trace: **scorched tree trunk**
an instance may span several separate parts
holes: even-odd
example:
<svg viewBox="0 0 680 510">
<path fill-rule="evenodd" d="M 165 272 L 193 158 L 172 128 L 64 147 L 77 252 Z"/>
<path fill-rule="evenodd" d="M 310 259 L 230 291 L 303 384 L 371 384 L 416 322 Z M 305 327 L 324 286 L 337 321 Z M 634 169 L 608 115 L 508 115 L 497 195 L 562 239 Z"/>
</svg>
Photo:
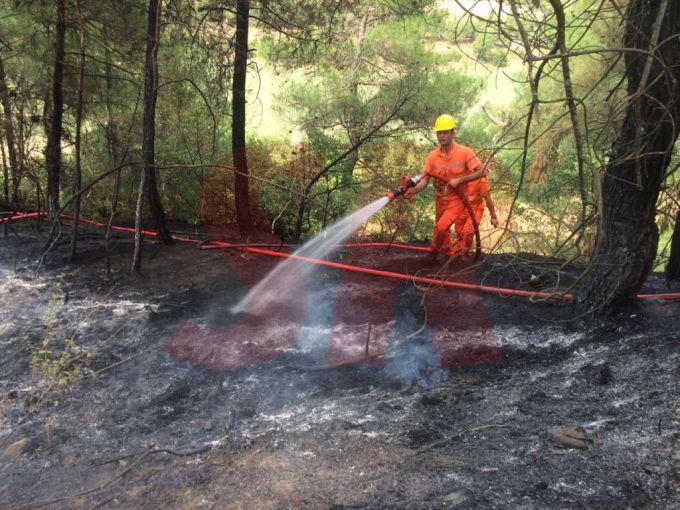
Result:
<svg viewBox="0 0 680 510">
<path fill-rule="evenodd" d="M 241 236 L 245 236 L 253 230 L 249 197 L 248 167 L 246 154 L 245 131 L 246 77 L 248 52 L 249 0 L 237 0 L 235 58 L 232 88 L 232 149 L 235 172 L 234 184 L 236 216 L 238 226 Z"/>
<path fill-rule="evenodd" d="M 63 104 L 63 79 L 65 32 L 65 0 L 57 0 L 57 18 L 55 42 L 54 68 L 52 86 L 52 116 L 49 130 L 45 156 L 47 179 L 47 207 L 50 217 L 59 210 L 59 202 L 61 167 L 61 147 Z"/>
<path fill-rule="evenodd" d="M 613 312 L 622 302 L 630 300 L 640 288 L 652 266 L 658 245 L 658 229 L 655 222 L 657 198 L 668 167 L 680 124 L 680 109 L 678 105 L 680 90 L 680 0 L 667 0 L 656 2 L 633 0 L 628 7 L 624 40 L 626 74 L 630 99 L 620 133 L 612 148 L 602 181 L 602 217 L 600 233 L 591 270 L 576 291 L 577 298 L 576 313 L 600 316 Z"/>
</svg>

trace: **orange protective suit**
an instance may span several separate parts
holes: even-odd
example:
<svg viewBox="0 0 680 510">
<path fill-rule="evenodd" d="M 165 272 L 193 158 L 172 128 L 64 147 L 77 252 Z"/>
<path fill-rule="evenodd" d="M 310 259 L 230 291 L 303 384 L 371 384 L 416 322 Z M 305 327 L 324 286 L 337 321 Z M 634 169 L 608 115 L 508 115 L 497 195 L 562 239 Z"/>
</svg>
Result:
<svg viewBox="0 0 680 510">
<path fill-rule="evenodd" d="M 461 197 L 467 195 L 467 184 L 461 184 L 455 189 L 445 184 L 450 179 L 471 173 L 482 163 L 472 149 L 454 142 L 448 154 L 439 147 L 430 152 L 427 157 L 424 166 L 424 172 L 434 179 L 435 195 L 435 223 L 432 244 L 432 250 L 449 256 L 464 251 L 464 231 L 468 216 L 468 211 Z M 456 245 L 452 244 L 450 228 L 454 223 L 457 236 Z"/>
<path fill-rule="evenodd" d="M 489 185 L 487 177 L 482 178 L 468 183 L 467 198 L 474 213 L 477 225 L 481 223 L 485 208 L 485 202 L 482 194 L 489 192 Z M 474 225 L 472 219 L 468 216 L 466 220 L 463 236 L 463 242 L 464 248 L 468 254 L 472 247 L 474 241 L 475 235 Z"/>
</svg>

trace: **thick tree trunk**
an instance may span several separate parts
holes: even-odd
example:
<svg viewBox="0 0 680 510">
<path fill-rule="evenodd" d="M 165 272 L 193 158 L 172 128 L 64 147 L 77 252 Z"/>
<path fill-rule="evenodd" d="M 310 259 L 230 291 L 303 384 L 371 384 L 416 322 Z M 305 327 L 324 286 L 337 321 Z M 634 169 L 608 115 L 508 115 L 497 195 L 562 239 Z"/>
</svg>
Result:
<svg viewBox="0 0 680 510">
<path fill-rule="evenodd" d="M 47 209 L 50 217 L 59 210 L 60 177 L 61 171 L 61 147 L 63 104 L 63 82 L 65 23 L 65 0 L 57 0 L 57 19 L 55 39 L 55 56 L 52 86 L 52 117 L 48 137 L 46 151 L 47 195 Z"/>
<path fill-rule="evenodd" d="M 655 37 L 660 44 L 652 59 L 639 52 L 626 52 L 625 59 L 630 101 L 619 137 L 615 142 L 602 180 L 602 207 L 601 227 L 591 271 L 576 290 L 578 315 L 590 314 L 601 316 L 608 314 L 623 302 L 631 299 L 641 286 L 652 267 L 658 243 L 658 229 L 655 223 L 657 197 L 669 163 L 680 123 L 680 112 L 678 90 L 680 79 L 680 0 L 666 0 L 659 2 L 633 0 L 628 9 L 624 46 L 645 51 L 656 46 Z"/>
<path fill-rule="evenodd" d="M 157 57 L 160 40 L 160 22 L 161 0 L 149 0 L 149 18 L 146 60 L 145 95 L 145 103 L 143 123 L 143 149 L 144 171 L 146 175 L 147 195 L 151 214 L 159 241 L 163 244 L 172 244 L 172 236 L 167 227 L 164 211 L 158 190 L 155 166 L 155 115 L 159 78 Z"/>
<path fill-rule="evenodd" d="M 680 210 L 676 215 L 674 229 L 671 244 L 671 248 L 669 260 L 668 260 L 665 274 L 667 282 L 676 281 L 680 281 Z"/>
<path fill-rule="evenodd" d="M 18 199 L 17 195 L 19 175 L 19 166 L 16 151 L 17 146 L 15 141 L 12 111 L 6 79 L 3 60 L 0 56 L 0 99 L 4 112 L 3 119 L 4 121 L 5 139 L 7 143 L 7 152 L 9 159 L 9 167 L 12 183 L 13 181 L 11 203 L 15 207 Z M 9 189 L 9 176 L 5 180 L 5 186 Z"/>
<path fill-rule="evenodd" d="M 235 54 L 234 72 L 232 86 L 232 150 L 235 173 L 234 183 L 235 195 L 236 219 L 241 236 L 246 237 L 253 229 L 249 196 L 249 187 L 245 132 L 246 79 L 248 52 L 249 4 L 249 0 L 237 0 L 236 29 Z"/>
<path fill-rule="evenodd" d="M 144 164 L 140 179 L 138 200 L 136 209 L 135 232 L 135 247 L 133 259 L 132 272 L 139 272 L 141 265 L 141 217 L 143 209 L 143 198 L 146 193 L 149 202 L 150 210 L 159 242 L 166 244 L 172 243 L 171 235 L 165 223 L 165 217 L 156 182 L 155 163 L 155 116 L 158 82 L 158 70 L 157 57 L 160 34 L 160 22 L 161 0 L 149 0 L 148 25 L 145 70 L 144 97 L 143 132 L 142 154 Z"/>
</svg>

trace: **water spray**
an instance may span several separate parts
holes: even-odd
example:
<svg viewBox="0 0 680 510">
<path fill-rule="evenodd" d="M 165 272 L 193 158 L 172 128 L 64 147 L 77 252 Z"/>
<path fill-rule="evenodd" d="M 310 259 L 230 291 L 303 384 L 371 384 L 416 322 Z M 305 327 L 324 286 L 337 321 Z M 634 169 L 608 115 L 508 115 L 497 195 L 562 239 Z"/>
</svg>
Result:
<svg viewBox="0 0 680 510">
<path fill-rule="evenodd" d="M 425 175 L 424 173 L 416 176 L 411 177 L 404 175 L 401 179 L 400 186 L 386 195 L 390 202 L 399 196 L 403 194 L 409 189 L 417 185 Z"/>
</svg>

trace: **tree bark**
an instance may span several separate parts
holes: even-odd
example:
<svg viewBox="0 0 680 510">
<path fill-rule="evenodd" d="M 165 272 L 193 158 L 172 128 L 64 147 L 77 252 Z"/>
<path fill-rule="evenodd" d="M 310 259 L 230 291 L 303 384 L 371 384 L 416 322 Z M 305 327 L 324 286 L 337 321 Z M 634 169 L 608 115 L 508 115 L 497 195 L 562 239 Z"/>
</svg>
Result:
<svg viewBox="0 0 680 510">
<path fill-rule="evenodd" d="M 4 112 L 3 116 L 5 132 L 5 139 L 7 143 L 7 152 L 9 159 L 9 166 L 12 183 L 13 181 L 11 203 L 8 199 L 8 205 L 16 206 L 19 174 L 19 170 L 18 159 L 16 153 L 16 145 L 14 133 L 13 118 L 8 88 L 7 85 L 3 59 L 0 56 L 0 99 Z M 9 187 L 9 181 L 6 177 L 4 186 Z"/>
<path fill-rule="evenodd" d="M 158 68 L 157 57 L 160 34 L 160 22 L 161 0 L 150 0 L 148 11 L 148 24 L 145 69 L 144 96 L 143 131 L 142 154 L 144 162 L 140 180 L 135 223 L 135 247 L 132 268 L 132 272 L 139 272 L 141 267 L 141 217 L 143 209 L 143 198 L 146 193 L 148 199 L 151 214 L 159 242 L 166 244 L 172 243 L 171 235 L 165 223 L 165 217 L 156 182 L 155 163 L 155 114 L 158 86 Z"/>
<path fill-rule="evenodd" d="M 17 137 L 16 141 L 17 145 L 15 150 L 17 161 L 18 172 L 12 180 L 12 188 L 11 195 L 18 208 L 21 208 L 21 204 L 23 199 L 20 189 L 21 182 L 24 177 L 30 177 L 25 166 L 27 146 L 26 135 L 26 128 L 24 122 L 20 119 L 24 119 L 24 112 L 26 104 L 26 98 L 18 103 L 18 114 L 16 117 L 18 121 L 16 124 L 17 130 Z M 29 137 L 32 130 L 29 128 Z"/>
<path fill-rule="evenodd" d="M 641 286 L 652 267 L 658 244 L 658 229 L 655 222 L 657 198 L 670 161 L 680 122 L 678 87 L 680 77 L 680 0 L 664 0 L 660 2 L 633 0 L 628 7 L 623 47 L 643 50 L 654 49 L 653 56 L 638 52 L 625 52 L 626 73 L 630 100 L 619 136 L 614 143 L 602 181 L 602 205 L 599 238 L 591 265 L 592 269 L 576 289 L 577 301 L 575 309 L 578 315 L 605 316 L 616 310 L 618 306 L 631 299 Z"/>
<path fill-rule="evenodd" d="M 232 85 L 232 150 L 235 173 L 234 181 L 236 218 L 240 236 L 245 237 L 254 230 L 251 214 L 249 195 L 249 185 L 245 133 L 246 77 L 248 57 L 249 0 L 237 0 L 236 25 L 235 55 L 234 70 Z"/>
<path fill-rule="evenodd" d="M 2 158 L 3 176 L 3 185 L 4 203 L 4 207 L 10 207 L 9 182 L 9 173 L 7 159 L 5 151 L 4 141 L 0 139 L 0 150 Z"/>
<path fill-rule="evenodd" d="M 672 281 L 680 281 L 680 210 L 676 215 L 674 229 L 671 244 L 671 249 L 669 259 L 667 263 L 665 276 L 668 283 Z"/>
<path fill-rule="evenodd" d="M 65 26 L 65 0 L 57 0 L 57 25 L 56 23 L 54 66 L 52 86 L 52 115 L 46 149 L 47 197 L 47 208 L 50 218 L 59 208 L 59 200 L 61 168 L 61 148 L 63 101 L 63 81 Z"/>
<path fill-rule="evenodd" d="M 159 242 L 163 244 L 173 244 L 172 236 L 167 226 L 164 211 L 158 190 L 155 166 L 155 114 L 159 79 L 157 53 L 160 42 L 160 28 L 161 0 L 149 0 L 149 18 L 146 63 L 145 92 L 145 105 L 143 123 L 143 145 L 142 149 L 144 162 L 144 171 L 146 175 L 147 194 L 150 210 Z"/>
</svg>

